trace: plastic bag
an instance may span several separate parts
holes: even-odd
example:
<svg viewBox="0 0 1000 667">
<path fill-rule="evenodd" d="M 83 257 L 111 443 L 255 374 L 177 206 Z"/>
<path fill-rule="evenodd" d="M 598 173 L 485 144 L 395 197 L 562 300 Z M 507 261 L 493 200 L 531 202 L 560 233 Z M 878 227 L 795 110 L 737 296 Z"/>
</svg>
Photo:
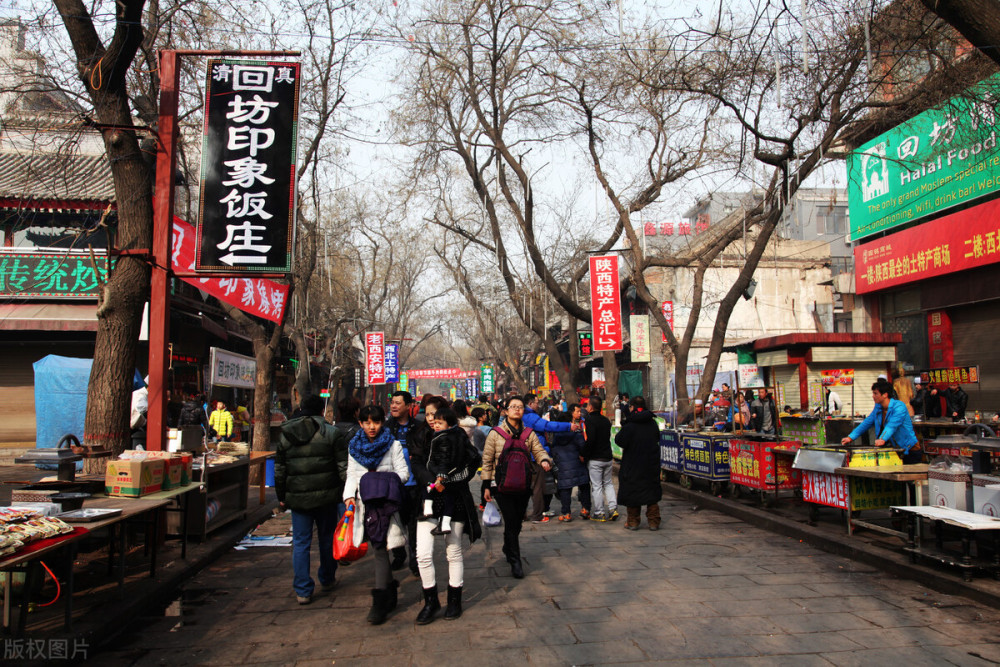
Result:
<svg viewBox="0 0 1000 667">
<path fill-rule="evenodd" d="M 483 514 L 483 522 L 486 527 L 499 526 L 502 522 L 501 515 L 495 501 L 491 500 L 485 506 Z"/>
<path fill-rule="evenodd" d="M 335 560 L 355 561 L 364 556 L 368 550 L 368 543 L 363 541 L 359 546 L 355 547 L 353 543 L 355 505 L 351 502 L 348 506 L 335 531 L 333 547 L 333 556 Z"/>
</svg>

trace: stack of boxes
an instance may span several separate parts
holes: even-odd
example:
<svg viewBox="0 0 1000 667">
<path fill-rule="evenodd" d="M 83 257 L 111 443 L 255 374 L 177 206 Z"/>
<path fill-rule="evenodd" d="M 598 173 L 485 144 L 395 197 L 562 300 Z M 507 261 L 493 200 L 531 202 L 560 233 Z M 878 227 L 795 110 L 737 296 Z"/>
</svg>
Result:
<svg viewBox="0 0 1000 667">
<path fill-rule="evenodd" d="M 105 481 L 105 491 L 109 496 L 132 497 L 139 497 L 163 490 L 169 490 L 188 485 L 191 481 L 193 458 L 192 454 L 185 452 L 159 452 L 125 451 L 119 459 L 108 462 Z"/>
</svg>

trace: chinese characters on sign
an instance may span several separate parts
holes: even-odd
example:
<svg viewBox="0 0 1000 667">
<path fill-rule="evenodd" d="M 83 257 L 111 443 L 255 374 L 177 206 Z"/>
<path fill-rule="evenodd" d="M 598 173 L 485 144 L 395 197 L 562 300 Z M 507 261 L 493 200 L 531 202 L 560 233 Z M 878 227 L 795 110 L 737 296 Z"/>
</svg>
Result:
<svg viewBox="0 0 1000 667">
<path fill-rule="evenodd" d="M 662 305 L 662 313 L 667 322 L 670 330 L 673 331 L 674 327 L 673 305 L 673 301 L 664 301 Z M 665 333 L 661 333 L 662 337 L 662 342 L 667 343 L 667 337 Z"/>
<path fill-rule="evenodd" d="M 70 297 L 97 298 L 100 282 L 107 279 L 107 269 L 106 260 L 102 258 L 97 259 L 97 271 L 89 255 L 21 253 L 2 253 L 0 257 L 0 297 Z"/>
<path fill-rule="evenodd" d="M 994 200 L 936 219 L 872 242 L 856 246 L 854 250 L 857 294 L 862 294 L 994 263 L 1000 260 L 1000 200 Z"/>
<path fill-rule="evenodd" d="M 391 343 L 385 345 L 384 355 L 385 379 L 385 383 L 395 383 L 400 381 L 399 374 L 398 356 L 399 344 Z"/>
<path fill-rule="evenodd" d="M 591 306 L 594 335 L 594 351 L 618 351 L 623 349 L 622 320 L 618 284 L 619 280 L 618 263 L 619 258 L 615 255 L 595 256 L 590 258 Z"/>
<path fill-rule="evenodd" d="M 208 64 L 197 255 L 197 269 L 238 273 L 251 271 L 290 272 L 295 216 L 295 193 L 296 145 L 300 66 L 295 62 L 256 62 L 237 60 L 210 60 Z"/>
<path fill-rule="evenodd" d="M 437 368 L 435 369 L 411 369 L 407 371 L 408 378 L 427 379 L 477 377 L 480 371 L 464 371 L 459 368 Z"/>
<path fill-rule="evenodd" d="M 634 362 L 650 362 L 649 324 L 649 319 L 648 315 L 630 315 L 630 340 L 631 360 Z"/>
<path fill-rule="evenodd" d="M 279 323 L 283 320 L 289 287 L 271 280 L 234 277 L 220 278 L 205 278 L 183 278 L 184 281 L 249 314 Z M 181 272 L 192 272 L 195 267 L 195 227 L 175 216 L 173 223 L 173 232 L 171 263 L 173 270 Z"/>
<path fill-rule="evenodd" d="M 579 357 L 590 357 L 593 353 L 593 334 L 590 332 L 578 332 L 579 350 Z"/>
<path fill-rule="evenodd" d="M 996 87 L 1000 78 L 995 75 L 946 102 L 943 106 L 923 112 L 864 145 L 848 156 L 849 214 L 850 240 L 855 241 L 875 233 L 906 224 L 937 212 L 968 203 L 1000 189 L 1000 180 L 997 176 L 1000 159 L 997 142 Z"/>
<path fill-rule="evenodd" d="M 490 393 L 495 392 L 493 366 L 483 364 L 481 368 L 481 385 L 483 393 Z"/>
<path fill-rule="evenodd" d="M 821 376 L 821 383 L 823 387 L 850 386 L 854 385 L 854 369 L 834 369 L 832 370 L 823 370 L 820 372 Z"/>
<path fill-rule="evenodd" d="M 971 366 L 969 367 L 963 367 L 929 370 L 921 373 L 922 382 L 932 382 L 938 384 L 951 384 L 956 383 L 960 384 L 973 383 L 977 383 L 980 381 L 979 366 Z"/>
<path fill-rule="evenodd" d="M 235 387 L 249 389 L 255 389 L 256 362 L 253 358 L 226 351 L 212 346 L 210 351 L 211 385 L 216 386 Z"/>
<path fill-rule="evenodd" d="M 366 364 L 366 385 L 384 384 L 386 381 L 384 332 L 369 332 L 365 334 Z"/>
</svg>

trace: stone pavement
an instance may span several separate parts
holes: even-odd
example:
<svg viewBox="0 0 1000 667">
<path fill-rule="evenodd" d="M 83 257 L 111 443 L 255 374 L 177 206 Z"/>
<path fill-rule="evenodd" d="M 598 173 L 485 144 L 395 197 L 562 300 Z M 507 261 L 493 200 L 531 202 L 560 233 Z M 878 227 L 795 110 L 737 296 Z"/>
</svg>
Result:
<svg viewBox="0 0 1000 667">
<path fill-rule="evenodd" d="M 1000 663 L 1000 610 L 946 595 L 757 528 L 715 511 L 696 511 L 691 502 L 667 497 L 660 503 L 665 523 L 659 532 L 623 530 L 623 524 L 582 521 L 525 526 L 522 541 L 527 578 L 514 580 L 500 552 L 501 528 L 493 528 L 466 552 L 465 613 L 459 620 L 416 627 L 414 620 L 422 604 L 419 580 L 400 570 L 400 606 L 382 627 L 365 623 L 373 574 L 370 558 L 338 570 L 338 588 L 305 606 L 298 605 L 291 589 L 291 549 L 262 547 L 230 552 L 186 584 L 182 600 L 91 659 L 104 667 L 160 665 L 500 665 L 521 663 L 549 665 L 698 663 L 702 664 L 975 665 Z M 287 515 L 265 523 L 268 532 L 281 533 Z M 441 544 L 436 560 L 440 587 L 446 577 Z"/>
</svg>

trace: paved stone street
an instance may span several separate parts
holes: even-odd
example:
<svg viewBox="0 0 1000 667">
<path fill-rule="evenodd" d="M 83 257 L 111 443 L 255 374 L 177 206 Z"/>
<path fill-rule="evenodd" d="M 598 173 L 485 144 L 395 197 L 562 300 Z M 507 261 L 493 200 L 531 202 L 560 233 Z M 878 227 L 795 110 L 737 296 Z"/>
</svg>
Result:
<svg viewBox="0 0 1000 667">
<path fill-rule="evenodd" d="M 487 529 L 487 538 L 466 550 L 465 613 L 460 620 L 417 626 L 413 622 L 421 606 L 419 580 L 401 570 L 400 606 L 385 625 L 374 627 L 365 622 L 373 576 L 370 558 L 338 570 L 338 587 L 330 594 L 318 594 L 310 606 L 298 606 L 291 588 L 291 549 L 263 547 L 231 552 L 187 584 L 183 600 L 163 617 L 149 619 L 144 630 L 116 640 L 114 648 L 91 658 L 102 665 L 233 665 L 266 663 L 288 665 L 497 665 L 516 664 L 563 665 L 689 662 L 702 664 L 981 665 L 1000 663 L 1000 611 L 946 595 L 767 532 L 713 511 L 694 511 L 691 503 L 666 497 L 661 504 L 664 520 L 662 531 L 625 532 L 623 524 L 580 521 L 526 526 L 522 539 L 528 577 L 515 581 L 500 553 L 501 528 Z M 267 531 L 280 533 L 289 519 L 283 515 L 264 524 Z M 445 580 L 443 554 L 437 554 L 439 584 Z"/>
</svg>

